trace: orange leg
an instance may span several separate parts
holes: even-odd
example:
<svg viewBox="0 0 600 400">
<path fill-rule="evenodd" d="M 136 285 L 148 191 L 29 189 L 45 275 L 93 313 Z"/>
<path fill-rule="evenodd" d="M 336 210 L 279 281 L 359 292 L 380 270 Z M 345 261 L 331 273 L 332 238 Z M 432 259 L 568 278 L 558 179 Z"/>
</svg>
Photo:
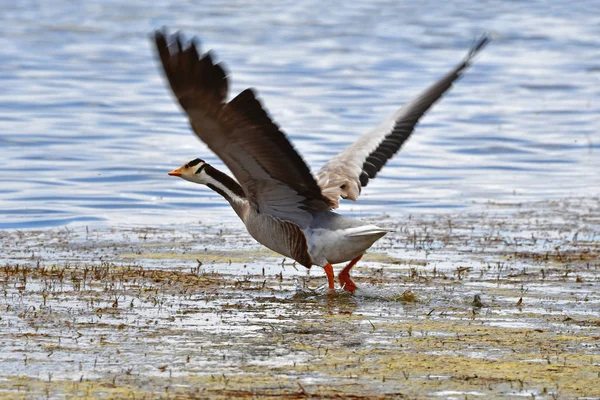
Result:
<svg viewBox="0 0 600 400">
<path fill-rule="evenodd" d="M 354 259 L 342 270 L 338 276 L 341 285 L 342 285 L 343 289 L 353 294 L 357 287 L 355 283 L 352 280 L 350 276 L 350 271 L 354 266 L 362 257 L 362 255 L 360 255 Z"/>
<path fill-rule="evenodd" d="M 328 263 L 325 267 L 323 267 L 327 276 L 329 289 L 332 291 L 334 290 L 334 273 L 332 265 Z"/>
</svg>

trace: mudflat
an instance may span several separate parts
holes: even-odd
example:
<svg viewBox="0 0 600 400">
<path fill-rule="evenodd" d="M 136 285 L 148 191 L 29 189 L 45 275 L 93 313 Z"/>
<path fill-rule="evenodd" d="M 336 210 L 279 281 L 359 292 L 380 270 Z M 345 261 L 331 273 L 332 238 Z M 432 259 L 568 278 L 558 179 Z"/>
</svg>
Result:
<svg viewBox="0 0 600 400">
<path fill-rule="evenodd" d="M 560 201 L 485 205 L 481 212 L 407 216 L 401 221 L 382 218 L 373 221 L 396 230 L 378 242 L 353 271 L 359 290 L 353 295 L 326 292 L 324 272 L 318 267 L 308 270 L 260 247 L 241 229 L 197 224 L 155 227 L 89 229 L 83 226 L 38 230 L 0 231 L 0 341 L 1 347 L 0 396 L 6 398 L 84 397 L 129 398 L 356 398 L 486 397 L 527 396 L 547 398 L 600 397 L 600 198 L 573 198 Z"/>
</svg>

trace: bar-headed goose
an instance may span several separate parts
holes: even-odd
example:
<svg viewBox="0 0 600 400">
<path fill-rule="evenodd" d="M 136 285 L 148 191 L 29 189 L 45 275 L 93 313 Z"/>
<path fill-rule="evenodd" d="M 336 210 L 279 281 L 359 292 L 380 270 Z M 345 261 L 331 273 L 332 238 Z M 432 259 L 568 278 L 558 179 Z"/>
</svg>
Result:
<svg viewBox="0 0 600 400">
<path fill-rule="evenodd" d="M 221 63 L 214 64 L 211 53 L 202 54 L 195 41 L 185 42 L 178 33 L 169 36 L 164 30 L 155 32 L 155 42 L 164 71 L 174 94 L 188 116 L 194 132 L 224 163 L 234 175 L 235 180 L 200 159 L 195 159 L 168 173 L 189 181 L 207 185 L 226 199 L 244 223 L 250 235 L 263 245 L 309 268 L 314 264 L 323 267 L 326 273 L 330 290 L 334 290 L 334 275 L 332 264 L 349 262 L 339 275 L 340 283 L 345 291 L 354 292 L 356 287 L 349 274 L 351 269 L 373 243 L 390 231 L 332 212 L 338 207 L 339 197 L 356 201 L 362 189 L 399 149 L 408 138 L 421 117 L 452 85 L 472 62 L 473 58 L 490 40 L 485 35 L 475 43 L 463 61 L 437 82 L 378 126 L 324 165 L 315 177 L 284 134 L 264 110 L 253 89 L 247 89 L 227 102 L 228 88 L 227 72 Z"/>
</svg>

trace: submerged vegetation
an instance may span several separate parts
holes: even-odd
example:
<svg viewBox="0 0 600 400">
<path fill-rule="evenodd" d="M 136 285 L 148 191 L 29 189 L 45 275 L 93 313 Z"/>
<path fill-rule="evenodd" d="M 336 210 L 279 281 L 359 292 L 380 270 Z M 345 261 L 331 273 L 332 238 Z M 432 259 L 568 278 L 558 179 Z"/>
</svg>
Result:
<svg viewBox="0 0 600 400">
<path fill-rule="evenodd" d="M 540 398 L 600 397 L 600 200 L 578 199 L 566 201 L 516 205 L 489 204 L 480 213 L 409 216 L 402 223 L 381 219 L 376 223 L 397 230 L 382 239 L 354 270 L 359 290 L 354 294 L 326 294 L 324 273 L 318 267 L 309 271 L 256 245 L 243 231 L 192 224 L 187 227 L 90 229 L 84 227 L 0 232 L 0 341 L 2 348 L 0 395 L 4 398 L 103 396 L 117 398 L 311 398 L 459 397 L 516 395 Z"/>
</svg>

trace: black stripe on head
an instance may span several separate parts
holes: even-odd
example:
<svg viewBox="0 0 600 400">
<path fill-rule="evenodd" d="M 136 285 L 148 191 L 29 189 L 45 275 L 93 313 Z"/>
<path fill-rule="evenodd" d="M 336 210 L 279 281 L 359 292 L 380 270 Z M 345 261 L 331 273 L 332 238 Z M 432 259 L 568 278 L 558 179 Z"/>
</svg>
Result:
<svg viewBox="0 0 600 400">
<path fill-rule="evenodd" d="M 201 173 L 208 164 L 207 163 L 203 163 L 194 174 L 198 174 Z"/>
<path fill-rule="evenodd" d="M 195 159 L 187 163 L 186 166 L 188 168 L 195 166 L 201 162 L 205 162 L 204 161 L 198 158 Z"/>
</svg>

